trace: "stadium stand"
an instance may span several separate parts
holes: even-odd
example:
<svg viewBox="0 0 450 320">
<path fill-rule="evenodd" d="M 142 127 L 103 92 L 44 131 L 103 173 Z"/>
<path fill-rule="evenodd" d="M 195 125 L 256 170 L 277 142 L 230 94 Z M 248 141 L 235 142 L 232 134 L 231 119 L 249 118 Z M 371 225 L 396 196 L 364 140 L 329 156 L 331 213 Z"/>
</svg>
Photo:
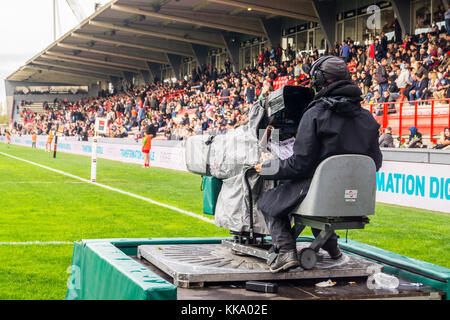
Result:
<svg viewBox="0 0 450 320">
<path fill-rule="evenodd" d="M 399 137 L 398 146 L 402 145 L 405 136 L 410 134 L 409 128 L 416 127 L 427 141 L 426 145 L 430 147 L 436 143 L 442 131 L 450 125 L 450 77 L 450 36 L 444 22 L 445 8 L 438 5 L 433 13 L 434 20 L 417 12 L 416 19 L 416 35 L 405 33 L 405 37 L 399 37 L 396 26 L 395 36 L 385 34 L 384 28 L 362 43 L 349 37 L 340 43 L 336 42 L 322 50 L 293 50 L 289 43 L 285 50 L 280 45 L 262 47 L 246 67 L 235 70 L 227 57 L 220 70 L 210 64 L 197 64 L 189 75 L 178 81 L 171 80 L 161 81 L 156 77 L 153 81 L 146 81 L 146 85 L 136 87 L 130 82 L 120 89 L 115 88 L 113 93 L 103 90 L 98 95 L 73 102 L 63 99 L 56 100 L 43 110 L 34 105 L 24 105 L 20 107 L 20 119 L 14 118 L 13 131 L 23 134 L 34 132 L 45 134 L 51 129 L 57 129 L 62 135 L 77 136 L 82 139 L 93 135 L 95 117 L 106 117 L 109 121 L 110 137 L 126 137 L 138 139 L 147 125 L 155 126 L 158 139 L 181 140 L 191 135 L 208 133 L 213 134 L 223 134 L 247 121 L 246 115 L 251 103 L 284 85 L 300 84 L 304 85 L 310 65 L 323 54 L 339 56 L 347 62 L 353 80 L 360 88 L 363 107 L 369 109 L 380 124 L 382 130 L 391 126 L 393 135 Z M 121 0 L 118 5 L 111 4 L 112 12 L 130 12 L 131 8 L 120 7 Z M 123 27 L 116 27 L 114 32 L 133 32 Z M 392 20 L 385 23 L 398 26 L 398 20 Z M 58 44 L 63 48 L 73 49 L 67 44 Z M 155 14 L 143 10 L 142 14 L 152 16 Z M 87 39 L 86 35 L 79 35 L 74 38 Z M 95 49 L 85 49 L 87 53 L 94 53 Z M 16 72 L 13 77 L 21 77 L 21 72 Z M 100 26 L 100 22 L 92 21 L 92 25 Z M 58 53 L 62 60 L 66 53 Z M 177 65 L 171 60 L 172 68 Z M 140 21 L 132 21 L 137 25 Z"/>
</svg>

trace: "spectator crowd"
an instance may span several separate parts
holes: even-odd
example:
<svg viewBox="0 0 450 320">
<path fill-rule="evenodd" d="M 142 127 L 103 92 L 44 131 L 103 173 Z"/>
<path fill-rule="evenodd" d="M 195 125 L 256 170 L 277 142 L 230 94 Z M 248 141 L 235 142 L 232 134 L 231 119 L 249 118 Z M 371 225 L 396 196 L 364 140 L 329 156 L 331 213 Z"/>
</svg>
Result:
<svg viewBox="0 0 450 320">
<path fill-rule="evenodd" d="M 206 64 L 195 68 L 190 76 L 176 82 L 163 82 L 157 81 L 138 88 L 131 86 L 120 92 L 109 93 L 101 92 L 98 97 L 91 97 L 72 102 L 65 99 L 44 104 L 45 113 L 34 114 L 23 101 L 19 109 L 24 124 L 14 123 L 13 131 L 22 134 L 47 134 L 51 130 L 56 130 L 66 136 L 76 136 L 81 140 L 85 140 L 94 134 L 94 126 L 96 117 L 105 118 L 109 121 L 110 136 L 122 138 L 129 137 L 137 138 L 141 137 L 145 127 L 152 126 L 158 139 L 182 140 L 189 136 L 201 134 L 223 134 L 247 122 L 247 116 L 250 106 L 258 99 L 265 97 L 274 90 L 274 81 L 279 77 L 285 77 L 286 82 L 302 82 L 307 75 L 313 62 L 323 54 L 329 54 L 339 56 L 347 62 L 351 73 L 352 80 L 361 90 L 362 103 L 369 105 L 396 101 L 401 98 L 410 101 L 424 101 L 430 99 L 450 99 L 450 35 L 444 26 L 440 29 L 436 23 L 432 21 L 430 31 L 416 35 L 407 35 L 402 38 L 397 34 L 391 40 L 382 32 L 366 45 L 360 45 L 351 39 L 338 43 L 321 55 L 315 47 L 311 52 L 296 52 L 289 46 L 284 50 L 280 46 L 267 48 L 258 55 L 256 65 L 247 67 L 236 72 L 232 71 L 230 59 L 226 60 L 223 69 L 219 70 Z M 375 106 L 374 115 L 380 115 L 383 111 Z M 393 103 L 388 112 L 396 112 Z"/>
</svg>

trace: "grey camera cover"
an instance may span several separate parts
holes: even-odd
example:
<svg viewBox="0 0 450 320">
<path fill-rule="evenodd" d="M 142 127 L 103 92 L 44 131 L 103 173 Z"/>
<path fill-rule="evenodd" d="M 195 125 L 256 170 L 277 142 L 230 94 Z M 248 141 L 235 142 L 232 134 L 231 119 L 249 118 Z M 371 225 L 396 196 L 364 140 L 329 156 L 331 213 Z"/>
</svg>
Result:
<svg viewBox="0 0 450 320">
<path fill-rule="evenodd" d="M 265 112 L 262 101 L 259 101 L 251 107 L 249 114 L 249 120 L 248 124 L 237 128 L 224 135 L 217 135 L 213 137 L 211 144 L 207 145 L 207 141 L 213 136 L 207 135 L 201 135 L 190 137 L 186 140 L 185 149 L 186 166 L 189 171 L 196 174 L 205 175 L 210 174 L 219 179 L 226 179 L 241 173 L 244 166 L 254 166 L 258 161 L 260 155 L 258 143 L 258 136 L 257 128 Z M 206 172 L 208 164 L 210 167 L 210 173 Z"/>
<path fill-rule="evenodd" d="M 185 154 L 186 166 L 189 171 L 196 174 L 205 175 L 207 174 L 207 168 L 209 152 L 210 148 L 210 144 L 205 144 L 211 136 L 207 135 L 196 135 L 188 138 L 185 143 Z"/>
<path fill-rule="evenodd" d="M 210 152 L 209 160 L 211 175 L 219 179 L 226 179 L 240 174 L 245 166 L 254 166 L 259 160 L 258 138 L 251 132 L 247 126 L 243 127 L 239 127 L 225 135 L 218 135 L 214 137 Z"/>
<path fill-rule="evenodd" d="M 215 222 L 217 226 L 226 228 L 235 232 L 248 232 L 250 228 L 250 211 L 253 207 L 254 233 L 268 234 L 268 230 L 262 213 L 257 209 L 256 202 L 259 196 L 266 190 L 273 188 L 273 182 L 262 180 L 254 170 L 247 175 L 251 191 L 251 198 L 245 178 L 245 172 L 251 168 L 259 161 L 260 155 L 258 136 L 258 127 L 265 114 L 264 99 L 253 104 L 249 112 L 249 121 L 247 125 L 239 127 L 227 134 L 214 136 L 210 145 L 206 143 L 212 136 L 194 136 L 187 139 L 185 146 L 186 163 L 188 171 L 203 175 L 209 174 L 207 168 L 209 164 L 210 174 L 224 181 L 216 204 L 215 217 Z"/>
<path fill-rule="evenodd" d="M 248 181 L 251 191 L 248 188 L 245 179 L 245 173 L 248 168 L 245 168 L 239 175 L 223 180 L 222 188 L 219 194 L 216 206 L 215 219 L 216 226 L 225 228 L 235 232 L 250 232 L 250 220 L 251 208 L 253 211 L 253 233 L 264 234 L 269 234 L 263 215 L 258 209 L 256 205 L 259 196 L 266 190 L 273 188 L 273 181 L 264 181 L 254 170 L 247 175 Z M 250 201 L 250 191 L 252 196 Z"/>
</svg>

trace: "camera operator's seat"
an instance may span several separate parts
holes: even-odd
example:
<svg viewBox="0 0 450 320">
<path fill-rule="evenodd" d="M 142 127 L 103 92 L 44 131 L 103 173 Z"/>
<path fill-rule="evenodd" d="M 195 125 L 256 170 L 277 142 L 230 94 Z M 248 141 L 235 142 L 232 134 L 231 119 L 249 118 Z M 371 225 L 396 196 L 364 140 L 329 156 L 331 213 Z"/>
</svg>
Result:
<svg viewBox="0 0 450 320">
<path fill-rule="evenodd" d="M 334 231 L 340 229 L 362 229 L 369 222 L 368 215 L 373 215 L 375 210 L 376 176 L 376 169 L 374 161 L 369 156 L 349 154 L 329 157 L 320 163 L 315 172 L 308 192 L 305 198 L 292 214 L 296 239 L 306 226 L 322 230 L 320 234 L 309 247 L 301 250 L 299 256 L 301 266 L 305 269 L 312 269 L 317 261 L 317 253 Z"/>
</svg>

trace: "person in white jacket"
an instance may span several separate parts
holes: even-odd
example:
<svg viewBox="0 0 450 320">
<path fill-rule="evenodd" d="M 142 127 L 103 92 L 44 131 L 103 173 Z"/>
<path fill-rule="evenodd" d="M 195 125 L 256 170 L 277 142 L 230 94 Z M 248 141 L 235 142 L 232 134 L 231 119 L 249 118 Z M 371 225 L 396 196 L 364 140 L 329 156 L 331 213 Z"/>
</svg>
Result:
<svg viewBox="0 0 450 320">
<path fill-rule="evenodd" d="M 404 89 L 406 86 L 410 84 L 410 75 L 409 66 L 406 62 L 403 68 L 398 75 L 398 78 L 395 80 L 398 88 L 400 89 Z"/>
</svg>

